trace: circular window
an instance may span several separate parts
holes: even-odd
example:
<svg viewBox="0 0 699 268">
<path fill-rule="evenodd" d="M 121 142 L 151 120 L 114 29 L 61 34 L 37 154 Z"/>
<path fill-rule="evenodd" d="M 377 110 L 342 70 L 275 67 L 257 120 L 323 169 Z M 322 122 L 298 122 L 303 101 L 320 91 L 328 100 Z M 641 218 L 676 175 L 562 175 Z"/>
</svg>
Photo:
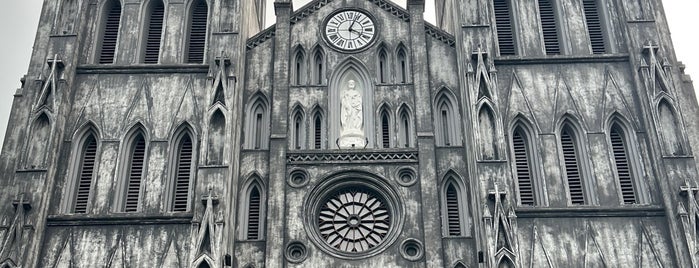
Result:
<svg viewBox="0 0 699 268">
<path fill-rule="evenodd" d="M 306 172 L 302 170 L 295 170 L 290 173 L 287 183 L 291 186 L 295 188 L 297 188 L 304 187 L 308 182 L 308 176 Z"/>
<path fill-rule="evenodd" d="M 316 187 L 309 195 L 305 208 L 308 208 L 306 225 L 309 236 L 322 250 L 336 257 L 349 259 L 369 257 L 377 254 L 392 244 L 397 237 L 398 231 L 403 221 L 402 210 L 395 191 L 382 179 L 373 177 L 369 179 L 368 174 L 354 173 L 356 174 L 344 174 L 325 181 Z"/>
<path fill-rule="evenodd" d="M 351 187 L 353 188 L 345 188 L 329 196 L 322 206 L 318 216 L 318 228 L 323 239 L 327 244 L 340 251 L 354 253 L 364 252 L 377 246 L 383 242 L 390 229 L 391 223 L 391 219 L 388 208 L 385 201 L 377 194 L 367 189 Z"/>
<path fill-rule="evenodd" d="M 296 241 L 295 242 L 291 242 L 287 247 L 285 254 L 285 256 L 289 262 L 295 263 L 299 263 L 304 261 L 306 258 L 308 254 L 307 253 L 306 247 L 303 243 Z"/>
<path fill-rule="evenodd" d="M 414 185 L 417 181 L 417 177 L 415 172 L 412 168 L 406 167 L 407 168 L 402 168 L 398 170 L 397 175 L 397 179 L 398 183 L 402 186 L 407 187 Z"/>
<path fill-rule="evenodd" d="M 410 261 L 416 261 L 421 259 L 423 255 L 424 252 L 422 243 L 418 240 L 414 239 L 411 238 L 404 241 L 401 245 L 401 255 L 406 259 Z"/>
</svg>

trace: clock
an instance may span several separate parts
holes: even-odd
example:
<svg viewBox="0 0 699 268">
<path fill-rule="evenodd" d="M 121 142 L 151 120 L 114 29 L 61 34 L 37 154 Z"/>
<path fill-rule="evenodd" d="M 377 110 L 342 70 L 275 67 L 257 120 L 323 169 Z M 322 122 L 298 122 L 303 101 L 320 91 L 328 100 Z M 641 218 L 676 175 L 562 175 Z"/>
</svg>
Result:
<svg viewBox="0 0 699 268">
<path fill-rule="evenodd" d="M 342 10 L 335 13 L 326 19 L 325 26 L 324 36 L 327 42 L 332 46 L 338 49 L 348 51 L 357 51 L 365 48 L 373 42 L 376 36 L 376 28 L 373 18 L 364 12 L 356 10 Z"/>
</svg>

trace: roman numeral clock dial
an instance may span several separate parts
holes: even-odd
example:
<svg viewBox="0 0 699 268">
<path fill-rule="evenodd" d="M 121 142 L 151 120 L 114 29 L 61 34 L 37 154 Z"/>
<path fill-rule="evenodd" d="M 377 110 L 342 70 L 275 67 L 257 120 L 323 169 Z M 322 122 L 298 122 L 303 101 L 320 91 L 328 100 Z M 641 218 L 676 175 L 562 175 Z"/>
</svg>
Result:
<svg viewBox="0 0 699 268">
<path fill-rule="evenodd" d="M 364 12 L 355 10 L 343 10 L 332 15 L 326 20 L 325 27 L 324 36 L 327 42 L 332 46 L 338 49 L 346 51 L 356 51 L 365 48 L 374 41 L 376 34 L 376 27 L 373 19 Z"/>
</svg>

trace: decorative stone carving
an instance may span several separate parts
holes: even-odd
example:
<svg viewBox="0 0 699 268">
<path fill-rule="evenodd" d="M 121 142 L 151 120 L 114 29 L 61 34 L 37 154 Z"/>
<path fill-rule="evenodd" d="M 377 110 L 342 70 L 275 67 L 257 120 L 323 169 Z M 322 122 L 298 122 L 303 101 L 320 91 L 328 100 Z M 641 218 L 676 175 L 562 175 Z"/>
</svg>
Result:
<svg viewBox="0 0 699 268">
<path fill-rule="evenodd" d="M 343 149 L 349 149 L 362 148 L 366 146 L 366 139 L 363 128 L 363 106 L 361 88 L 358 89 L 355 80 L 348 80 L 346 88 L 342 91 L 341 106 L 341 129 L 340 138 L 338 142 L 339 147 Z"/>
</svg>

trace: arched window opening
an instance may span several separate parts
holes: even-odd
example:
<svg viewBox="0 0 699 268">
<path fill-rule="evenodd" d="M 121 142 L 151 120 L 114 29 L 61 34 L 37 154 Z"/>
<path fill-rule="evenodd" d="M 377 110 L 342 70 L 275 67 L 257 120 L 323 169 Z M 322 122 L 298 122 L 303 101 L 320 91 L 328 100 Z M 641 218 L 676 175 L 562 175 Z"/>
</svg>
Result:
<svg viewBox="0 0 699 268">
<path fill-rule="evenodd" d="M 435 128 L 436 142 L 438 146 L 456 146 L 460 145 L 460 139 L 458 127 L 458 116 L 455 109 L 453 98 L 446 92 L 442 92 L 437 98 L 436 104 L 435 123 Z"/>
<path fill-rule="evenodd" d="M 211 268 L 211 267 L 208 263 L 207 261 L 204 261 L 200 263 L 198 267 L 199 268 Z"/>
<path fill-rule="evenodd" d="M 200 64 L 203 63 L 205 50 L 207 30 L 208 12 L 208 7 L 205 0 L 199 0 L 192 4 L 189 24 L 189 29 L 187 45 L 187 56 L 186 63 L 196 63 Z"/>
<path fill-rule="evenodd" d="M 134 212 L 138 211 L 138 208 L 141 190 L 142 179 L 144 175 L 145 158 L 146 150 L 146 142 L 143 133 L 137 133 L 131 140 L 128 152 L 127 180 L 126 191 L 124 201 L 124 212 Z"/>
<path fill-rule="evenodd" d="M 313 137 L 314 149 L 321 149 L 322 147 L 322 132 L 323 126 L 322 115 L 319 111 L 314 114 L 313 121 L 313 128 L 314 132 Z"/>
<path fill-rule="evenodd" d="M 184 133 L 177 142 L 175 173 L 172 202 L 172 211 L 179 212 L 184 212 L 188 210 L 190 187 L 193 163 L 193 143 L 189 133 Z"/>
<path fill-rule="evenodd" d="M 405 50 L 403 47 L 400 47 L 397 52 L 397 69 L 398 79 L 400 83 L 407 83 L 408 79 L 407 64 L 407 58 Z"/>
<path fill-rule="evenodd" d="M 658 109 L 660 125 L 660 131 L 662 135 L 663 144 L 665 148 L 667 154 L 672 155 L 683 155 L 684 153 L 682 144 L 681 140 L 682 140 L 680 124 L 674 111 L 671 106 L 667 101 L 664 100 L 659 103 Z"/>
<path fill-rule="evenodd" d="M 494 13 L 496 22 L 497 34 L 500 55 L 515 55 L 515 42 L 513 25 L 512 20 L 512 14 L 510 6 L 509 0 L 494 0 L 493 7 L 494 5 Z"/>
<path fill-rule="evenodd" d="M 408 109 L 402 108 L 399 114 L 400 119 L 399 126 L 399 136 L 398 134 L 399 142 L 399 146 L 406 148 L 409 148 L 411 145 L 411 122 L 410 115 L 407 110 Z"/>
<path fill-rule="evenodd" d="M 51 123 L 47 113 L 43 113 L 38 117 L 36 118 L 32 125 L 31 131 L 31 135 L 28 146 L 28 151 L 26 156 L 28 168 L 34 169 L 43 167 L 45 162 L 51 135 Z"/>
<path fill-rule="evenodd" d="M 583 0 L 583 6 L 587 28 L 590 40 L 590 44 L 592 49 L 592 54 L 602 54 L 606 53 L 606 42 L 603 29 L 603 23 L 598 4 L 598 0 Z"/>
<path fill-rule="evenodd" d="M 260 236 L 261 198 L 261 194 L 258 185 L 255 184 L 251 186 L 249 194 L 248 208 L 247 229 L 247 240 L 255 240 L 260 239 L 259 234 Z"/>
<path fill-rule="evenodd" d="M 580 150 L 576 134 L 570 126 L 566 124 L 562 127 L 560 139 L 564 163 L 564 168 L 568 184 L 570 195 L 570 200 L 573 205 L 585 205 L 588 201 L 586 198 L 585 188 L 583 180 L 583 171 L 580 162 L 581 158 Z"/>
<path fill-rule="evenodd" d="M 146 19 L 147 19 L 146 25 L 144 26 L 144 30 L 146 31 L 144 48 L 143 63 L 150 64 L 157 64 L 159 59 L 161 40 L 163 28 L 164 12 L 164 6 L 161 0 L 152 0 L 149 5 Z"/>
<path fill-rule="evenodd" d="M 388 61 L 387 54 L 384 48 L 380 48 L 379 52 L 378 63 L 378 70 L 379 82 L 382 83 L 387 83 L 388 81 L 388 74 L 387 70 L 388 64 L 387 59 Z"/>
<path fill-rule="evenodd" d="M 216 110 L 212 115 L 210 119 L 207 142 L 207 164 L 212 165 L 219 165 L 223 164 L 224 158 L 225 139 L 226 133 L 226 129 L 225 116 L 221 110 Z"/>
<path fill-rule="evenodd" d="M 324 70 L 324 58 L 323 54 L 320 50 L 320 49 L 315 52 L 314 59 L 314 69 L 313 73 L 314 79 L 313 79 L 315 84 L 317 85 L 321 85 L 323 84 L 324 74 L 323 76 Z"/>
<path fill-rule="evenodd" d="M 500 261 L 498 265 L 496 266 L 499 268 L 514 268 L 516 267 L 511 259 L 507 257 L 503 257 Z"/>
<path fill-rule="evenodd" d="M 296 85 L 303 85 L 305 81 L 304 77 L 305 71 L 305 62 L 304 53 L 300 50 L 296 53 L 294 65 L 295 63 L 294 72 L 294 81 Z"/>
<path fill-rule="evenodd" d="M 262 96 L 258 96 L 252 103 L 249 107 L 247 118 L 246 139 L 245 149 L 266 149 L 268 145 L 269 122 L 267 109 L 268 109 L 267 103 Z"/>
<path fill-rule="evenodd" d="M 560 54 L 560 48 L 558 31 L 558 26 L 554 4 L 553 4 L 552 0 L 539 0 L 539 11 L 541 20 L 544 42 L 545 47 L 545 51 L 547 55 L 556 55 Z"/>
<path fill-rule="evenodd" d="M 534 173 L 532 167 L 532 151 L 530 145 L 530 141 L 526 131 L 521 126 L 517 126 L 513 131 L 512 140 L 512 146 L 514 162 L 518 185 L 518 191 L 521 204 L 527 206 L 533 206 L 537 205 L 535 196 L 536 196 L 534 181 Z"/>
<path fill-rule="evenodd" d="M 466 217 L 468 214 L 466 206 L 463 200 L 464 196 L 464 193 L 460 185 L 456 182 L 456 178 L 450 175 L 447 178 L 442 190 L 443 216 L 443 223 L 445 236 L 465 236 L 468 232 L 467 228 Z"/>
<path fill-rule="evenodd" d="M 72 212 L 81 214 L 83 213 L 87 213 L 88 202 L 92 186 L 91 187 L 93 175 L 94 176 L 98 144 L 94 134 L 90 132 L 84 140 L 80 148 L 80 153 L 77 174 L 77 181 Z"/>
<path fill-rule="evenodd" d="M 292 144 L 292 148 L 295 149 L 302 149 L 303 147 L 303 137 L 305 136 L 303 132 L 304 128 L 303 126 L 304 122 L 304 118 L 303 113 L 299 110 L 298 110 L 293 113 L 293 128 L 292 139 L 293 137 Z"/>
<path fill-rule="evenodd" d="M 390 120 L 390 116 L 389 112 L 385 109 L 382 109 L 381 114 L 381 134 L 382 148 L 390 148 L 390 141 L 391 137 L 390 124 L 391 126 Z"/>
<path fill-rule="evenodd" d="M 613 158 L 620 185 L 622 198 L 624 204 L 638 204 L 637 192 L 634 178 L 635 176 L 632 164 L 629 158 L 629 145 L 623 128 L 618 123 L 614 123 L 611 128 L 610 133 L 610 141 L 612 149 Z"/>
<path fill-rule="evenodd" d="M 479 127 L 481 142 L 481 148 L 482 158 L 486 160 L 498 159 L 497 141 L 495 121 L 494 116 L 492 111 L 489 107 L 485 106 L 480 109 L 478 120 L 479 120 Z"/>
<path fill-rule="evenodd" d="M 101 30 L 101 37 L 98 41 L 100 42 L 100 53 L 98 57 L 99 58 L 98 62 L 101 64 L 113 64 L 114 62 L 119 30 L 121 14 L 121 3 L 116 0 L 112 0 L 105 5 L 103 15 L 103 20 Z"/>
</svg>

